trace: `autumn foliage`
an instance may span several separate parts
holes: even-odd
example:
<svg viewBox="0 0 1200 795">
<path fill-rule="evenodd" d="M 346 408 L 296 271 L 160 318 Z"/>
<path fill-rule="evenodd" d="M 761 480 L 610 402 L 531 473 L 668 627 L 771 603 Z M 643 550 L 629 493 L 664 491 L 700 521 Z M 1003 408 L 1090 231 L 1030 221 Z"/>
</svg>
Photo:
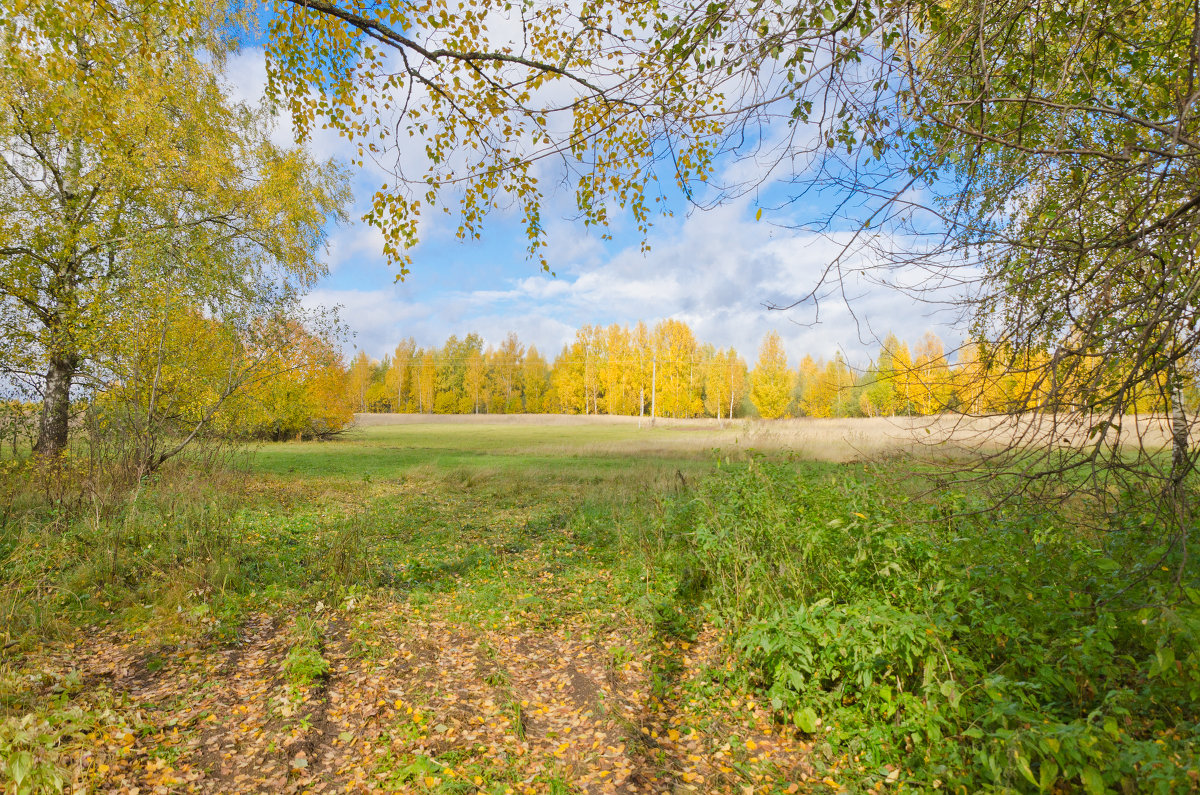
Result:
<svg viewBox="0 0 1200 795">
<path fill-rule="evenodd" d="M 941 339 L 930 331 L 912 345 L 889 333 L 865 364 L 851 364 L 840 353 L 828 359 L 786 349 L 778 332 L 767 333 L 752 367 L 733 348 L 721 349 L 700 341 L 685 322 L 669 318 L 652 326 L 582 326 L 552 361 L 511 332 L 499 346 L 488 346 L 480 335 L 452 336 L 440 347 L 419 348 L 411 337 L 397 345 L 392 355 L 377 362 L 360 350 L 349 365 L 346 392 L 354 411 L 451 414 L 536 413 L 726 419 L 731 418 L 926 416 L 947 412 L 984 413 L 1051 410 L 1046 402 L 1051 375 L 1049 355 L 1037 352 L 1016 352 L 975 342 L 948 353 Z M 1159 408 L 1161 391 L 1148 385 L 1134 405 L 1141 412 Z"/>
</svg>

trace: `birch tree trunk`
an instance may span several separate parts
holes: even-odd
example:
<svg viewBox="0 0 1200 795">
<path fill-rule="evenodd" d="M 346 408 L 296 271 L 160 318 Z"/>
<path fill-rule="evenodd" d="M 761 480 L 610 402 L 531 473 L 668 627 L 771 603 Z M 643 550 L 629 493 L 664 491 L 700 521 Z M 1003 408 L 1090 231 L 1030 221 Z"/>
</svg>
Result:
<svg viewBox="0 0 1200 795">
<path fill-rule="evenodd" d="M 70 393 L 75 370 L 74 357 L 59 354 L 51 356 L 46 374 L 38 438 L 34 448 L 38 455 L 50 458 L 59 454 L 67 447 L 69 428 Z"/>
<path fill-rule="evenodd" d="M 1189 429 L 1183 401 L 1183 387 L 1176 370 L 1173 366 L 1171 370 L 1169 399 L 1172 448 L 1171 473 L 1171 488 L 1176 497 L 1181 496 L 1182 485 L 1189 469 Z"/>
</svg>

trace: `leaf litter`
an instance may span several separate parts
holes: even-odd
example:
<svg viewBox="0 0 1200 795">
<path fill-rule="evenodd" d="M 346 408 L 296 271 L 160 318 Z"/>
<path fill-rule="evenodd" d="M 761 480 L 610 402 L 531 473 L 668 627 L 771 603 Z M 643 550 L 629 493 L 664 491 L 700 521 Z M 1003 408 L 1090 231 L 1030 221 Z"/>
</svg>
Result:
<svg viewBox="0 0 1200 795">
<path fill-rule="evenodd" d="M 718 631 L 704 626 L 692 642 L 661 635 L 617 594 L 621 580 L 607 563 L 562 542 L 566 529 L 538 526 L 534 537 L 503 544 L 492 576 L 482 569 L 414 558 L 394 568 L 435 574 L 445 587 L 415 594 L 403 589 L 362 591 L 333 609 L 318 601 L 311 611 L 321 626 L 323 673 L 303 685 L 290 677 L 284 663 L 295 642 L 296 604 L 245 614 L 233 643 L 221 643 L 202 631 L 162 637 L 151 629 L 95 630 L 21 659 L 20 675 L 40 689 L 38 700 L 57 699 L 54 683 L 73 676 L 83 684 L 65 696 L 82 709 L 109 715 L 84 732 L 64 732 L 59 739 L 59 765 L 67 774 L 67 791 L 105 793 L 341 793 L 366 792 L 461 793 L 636 793 L 685 792 L 775 793 L 835 791 L 837 783 L 813 773 L 811 738 L 785 726 L 755 692 L 739 680 Z M 471 533 L 512 518 L 469 501 L 470 514 L 432 540 L 454 562 L 474 556 Z M 455 513 L 464 503 L 438 498 L 439 511 Z"/>
</svg>

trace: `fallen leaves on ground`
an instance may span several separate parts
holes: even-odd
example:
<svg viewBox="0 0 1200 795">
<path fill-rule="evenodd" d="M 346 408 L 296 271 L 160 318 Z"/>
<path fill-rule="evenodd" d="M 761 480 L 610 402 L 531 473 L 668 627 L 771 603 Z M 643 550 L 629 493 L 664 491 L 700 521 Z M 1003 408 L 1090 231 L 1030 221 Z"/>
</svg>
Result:
<svg viewBox="0 0 1200 795">
<path fill-rule="evenodd" d="M 282 619 L 260 614 L 245 621 L 238 643 L 219 648 L 200 642 L 156 649 L 150 639 L 110 634 L 49 651 L 39 662 L 44 682 L 75 671 L 83 684 L 74 697 L 82 703 L 106 703 L 129 719 L 73 740 L 68 755 L 75 785 L 83 791 L 123 793 L 485 792 L 489 793 L 792 792 L 827 786 L 812 778 L 807 745 L 773 722 L 771 712 L 743 692 L 712 700 L 711 672 L 728 664 L 719 636 L 709 628 L 694 642 L 655 639 L 646 628 L 614 615 L 599 628 L 586 617 L 510 632 L 442 619 L 438 602 L 418 608 L 399 602 L 325 613 L 325 655 L 331 670 L 324 682 L 305 688 L 288 683 L 281 668 L 291 640 Z M 653 662 L 674 654 L 676 677 L 664 689 Z"/>
</svg>

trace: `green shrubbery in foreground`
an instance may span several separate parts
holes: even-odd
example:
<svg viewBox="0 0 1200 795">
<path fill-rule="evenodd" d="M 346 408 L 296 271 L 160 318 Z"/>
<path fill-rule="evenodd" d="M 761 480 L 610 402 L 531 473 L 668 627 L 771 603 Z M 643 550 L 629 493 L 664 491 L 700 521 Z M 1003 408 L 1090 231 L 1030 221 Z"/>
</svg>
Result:
<svg viewBox="0 0 1200 795">
<path fill-rule="evenodd" d="M 923 790 L 1002 791 L 1170 792 L 1196 789 L 1200 758 L 1200 590 L 1193 574 L 1182 591 L 1173 587 L 1178 559 L 1140 582 L 1130 572 L 1161 557 L 1154 534 L 1127 517 L 1104 538 L 1089 537 L 1044 515 L 957 519 L 950 513 L 882 499 L 876 488 L 850 479 L 803 480 L 788 466 L 758 463 L 723 469 L 670 507 L 664 520 L 682 597 L 705 598 L 732 633 L 735 645 L 780 712 L 813 737 L 829 763 L 848 767 L 864 782 L 901 779 Z"/>
</svg>

